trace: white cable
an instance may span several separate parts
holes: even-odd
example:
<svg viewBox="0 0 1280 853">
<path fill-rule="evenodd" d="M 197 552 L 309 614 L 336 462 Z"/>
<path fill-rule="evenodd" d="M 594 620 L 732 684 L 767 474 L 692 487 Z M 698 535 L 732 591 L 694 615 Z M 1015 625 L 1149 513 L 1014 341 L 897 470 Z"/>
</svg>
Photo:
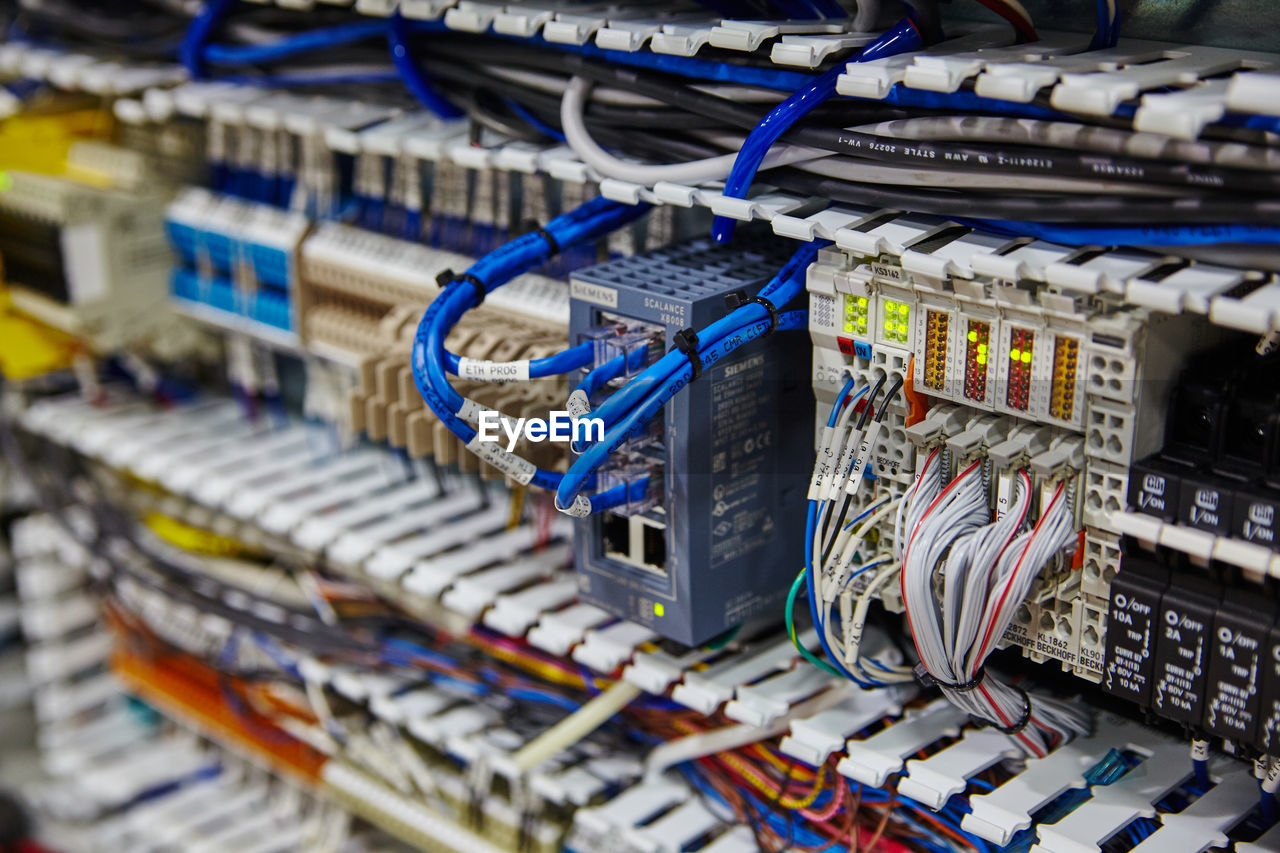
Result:
<svg viewBox="0 0 1280 853">
<path fill-rule="evenodd" d="M 585 124 L 584 113 L 586 97 L 593 84 L 583 78 L 574 77 L 566 89 L 561 104 L 561 124 L 568 143 L 578 157 L 601 176 L 646 185 L 662 182 L 697 183 L 724 179 L 729 173 L 737 156 L 733 153 L 681 163 L 656 165 L 635 163 L 618 159 L 599 146 L 590 135 Z M 832 155 L 831 152 L 797 146 L 776 146 L 769 151 L 760 167 L 762 170 Z"/>
</svg>

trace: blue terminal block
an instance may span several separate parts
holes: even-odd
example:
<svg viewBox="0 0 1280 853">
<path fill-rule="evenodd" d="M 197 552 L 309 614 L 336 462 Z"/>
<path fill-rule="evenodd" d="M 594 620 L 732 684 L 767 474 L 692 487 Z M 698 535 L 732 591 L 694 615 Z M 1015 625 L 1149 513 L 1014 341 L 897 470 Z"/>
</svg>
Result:
<svg viewBox="0 0 1280 853">
<path fill-rule="evenodd" d="M 575 539 L 576 569 L 582 597 L 620 617 L 647 625 L 668 639 L 695 646 L 750 619 L 779 612 L 802 555 L 806 490 L 812 466 L 812 398 L 809 384 L 811 349 L 804 333 L 781 332 L 745 346 L 711 368 L 666 404 L 655 428 L 618 453 L 615 467 L 601 472 L 600 482 L 615 484 L 648 474 L 652 483 L 648 499 L 578 520 Z M 674 335 L 683 329 L 703 327 L 727 314 L 725 296 L 740 288 L 753 295 L 788 261 L 793 247 L 766 234 L 745 235 L 732 248 L 702 238 L 581 270 L 571 276 L 570 343 L 581 343 L 602 326 L 626 326 L 626 333 L 652 331 L 670 349 Z"/>
</svg>

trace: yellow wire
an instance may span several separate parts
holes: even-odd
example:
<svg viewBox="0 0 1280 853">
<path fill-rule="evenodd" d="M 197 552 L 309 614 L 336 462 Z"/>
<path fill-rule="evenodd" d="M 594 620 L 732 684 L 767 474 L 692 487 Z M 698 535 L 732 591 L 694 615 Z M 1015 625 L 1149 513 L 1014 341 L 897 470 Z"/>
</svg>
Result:
<svg viewBox="0 0 1280 853">
<path fill-rule="evenodd" d="M 762 793 L 772 798 L 776 796 L 778 792 L 768 781 L 760 778 L 758 770 L 740 759 L 728 753 L 721 753 L 719 757 L 741 774 L 746 781 Z M 825 764 L 820 768 L 818 777 L 809 793 L 802 799 L 790 799 L 786 796 L 779 798 L 778 804 L 790 810 L 807 809 L 817 798 L 826 785 L 827 770 Z"/>
</svg>

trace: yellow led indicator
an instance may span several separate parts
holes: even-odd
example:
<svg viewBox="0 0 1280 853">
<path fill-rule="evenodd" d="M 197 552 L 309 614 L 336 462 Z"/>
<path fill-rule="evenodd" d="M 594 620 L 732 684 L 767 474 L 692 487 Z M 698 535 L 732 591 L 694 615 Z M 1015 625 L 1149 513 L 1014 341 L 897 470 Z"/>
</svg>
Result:
<svg viewBox="0 0 1280 853">
<path fill-rule="evenodd" d="M 905 303 L 892 300 L 884 300 L 884 320 L 883 325 L 885 337 L 892 342 L 906 343 L 909 328 L 907 322 L 911 307 Z"/>
<path fill-rule="evenodd" d="M 1021 361 L 1024 363 L 1030 363 L 1032 359 L 1032 353 L 1029 351 L 1025 351 L 1021 353 Z"/>
<path fill-rule="evenodd" d="M 654 615 L 657 617 L 661 617 L 665 614 L 665 609 L 663 604 L 655 601 L 653 609 Z"/>
<path fill-rule="evenodd" d="M 1021 355 L 1020 351 L 1016 349 L 1012 349 L 1010 353 L 1010 361 L 1018 361 Z"/>
<path fill-rule="evenodd" d="M 866 297 L 855 297 L 847 293 L 843 298 L 843 314 L 844 318 L 843 331 L 847 334 L 862 336 L 867 335 L 869 324 L 868 301 Z"/>
<path fill-rule="evenodd" d="M 968 341 L 973 342 L 977 342 L 978 336 L 976 331 L 969 331 L 967 337 Z"/>
</svg>

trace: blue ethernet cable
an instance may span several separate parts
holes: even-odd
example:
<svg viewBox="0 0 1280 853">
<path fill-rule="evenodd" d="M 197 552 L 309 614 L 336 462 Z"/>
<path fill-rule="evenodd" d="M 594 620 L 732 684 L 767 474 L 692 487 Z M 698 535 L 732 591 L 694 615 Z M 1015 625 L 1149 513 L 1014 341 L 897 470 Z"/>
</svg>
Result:
<svg viewBox="0 0 1280 853">
<path fill-rule="evenodd" d="M 1187 245 L 1210 245 L 1228 243 L 1253 244 L 1280 244 L 1280 227 L 1268 225 L 1228 224 L 1148 225 L 1124 226 L 1100 226 L 956 218 L 956 222 L 976 229 L 1012 236 L 1030 236 L 1061 244 L 1075 246 L 1106 246 L 1119 245 L 1142 246 Z"/>
<path fill-rule="evenodd" d="M 595 344 L 591 342 L 586 342 L 547 357 L 529 360 L 529 379 L 562 375 L 584 367 L 592 361 Z M 449 373 L 457 375 L 461 360 L 455 353 L 445 351 L 445 365 Z"/>
<path fill-rule="evenodd" d="M 185 33 L 179 48 L 179 60 L 194 81 L 205 78 L 203 51 L 208 40 L 228 9 L 234 4 L 235 0 L 210 0 L 203 4 L 192 20 Z"/>
<path fill-rule="evenodd" d="M 510 241 L 477 261 L 465 272 L 446 285 L 424 314 L 414 338 L 411 366 L 416 385 L 430 408 L 453 433 L 468 444 L 476 437 L 476 431 L 460 414 L 466 401 L 450 385 L 447 378 L 444 338 L 465 312 L 479 303 L 484 294 L 501 286 L 517 275 L 543 263 L 558 250 L 596 239 L 630 222 L 649 210 L 647 205 L 625 205 L 599 197 L 548 222 L 544 229 L 528 233 Z M 519 474 L 528 477 L 527 482 L 543 488 L 555 488 L 562 475 L 530 466 Z"/>
<path fill-rule="evenodd" d="M 387 24 L 382 21 L 371 19 L 311 30 L 263 44 L 243 45 L 231 45 L 209 44 L 202 49 L 204 62 L 217 65 L 249 65 L 271 62 L 308 52 L 325 50 L 384 36 Z"/>
<path fill-rule="evenodd" d="M 409 49 L 408 40 L 409 28 L 398 8 L 389 18 L 387 24 L 387 38 L 393 63 L 397 71 L 412 95 L 428 109 L 440 118 L 460 118 L 464 113 L 441 95 L 436 90 L 414 60 Z"/>
<path fill-rule="evenodd" d="M 634 408 L 611 429 L 606 432 L 605 440 L 587 448 L 562 477 L 556 490 L 556 506 L 562 511 L 577 515 L 581 509 L 580 493 L 612 454 L 646 426 L 660 408 L 692 380 L 693 369 L 689 359 L 681 353 L 676 353 L 682 365 L 639 405 Z M 770 332 L 770 321 L 767 316 L 731 330 L 704 346 L 700 343 L 697 353 L 705 370 L 742 346 Z M 778 331 L 807 328 L 807 311 L 780 312 L 777 328 Z"/>
<path fill-rule="evenodd" d="M 572 508 L 580 492 L 605 460 L 643 426 L 662 404 L 653 401 L 671 397 L 692 378 L 692 367 L 687 356 L 679 351 L 669 351 L 605 401 L 593 415 L 604 422 L 606 431 L 605 440 L 586 449 L 560 481 L 557 491 L 557 505 L 563 512 Z M 734 335 L 759 336 L 769 331 L 769 312 L 757 302 L 749 302 L 698 332 L 698 354 L 705 368 L 709 356 L 721 357 L 741 345 L 744 341 L 723 351 L 718 347 L 727 338 Z M 814 241 L 801 247 L 765 287 L 757 295 L 781 307 L 803 291 L 805 271 L 827 241 Z"/>
<path fill-rule="evenodd" d="M 1094 37 L 1090 45 L 1091 49 L 1100 49 L 1113 47 L 1117 44 L 1119 36 L 1119 13 L 1118 0 L 1096 0 L 1096 10 L 1097 24 Z"/>
<path fill-rule="evenodd" d="M 841 62 L 809 82 L 771 110 L 750 133 L 742 145 L 722 192 L 725 197 L 743 198 L 769 149 L 793 125 L 835 94 L 837 80 L 845 69 L 845 63 Z M 926 42 L 912 18 L 907 17 L 852 57 L 851 62 L 865 62 L 917 49 Z M 735 227 L 734 219 L 718 215 L 713 221 L 712 237 L 720 243 L 731 240 Z"/>
<path fill-rule="evenodd" d="M 593 414 L 604 422 L 607 430 L 642 400 L 657 386 L 688 360 L 682 353 L 675 351 L 664 355 L 603 402 Z M 770 301 L 776 306 L 782 306 L 803 291 L 805 272 L 816 256 L 818 249 L 830 244 L 825 241 L 817 241 L 802 246 L 757 295 Z M 757 303 L 748 303 L 698 332 L 699 340 L 708 343 L 720 337 L 729 330 L 756 320 L 769 318 L 767 311 Z"/>
</svg>

